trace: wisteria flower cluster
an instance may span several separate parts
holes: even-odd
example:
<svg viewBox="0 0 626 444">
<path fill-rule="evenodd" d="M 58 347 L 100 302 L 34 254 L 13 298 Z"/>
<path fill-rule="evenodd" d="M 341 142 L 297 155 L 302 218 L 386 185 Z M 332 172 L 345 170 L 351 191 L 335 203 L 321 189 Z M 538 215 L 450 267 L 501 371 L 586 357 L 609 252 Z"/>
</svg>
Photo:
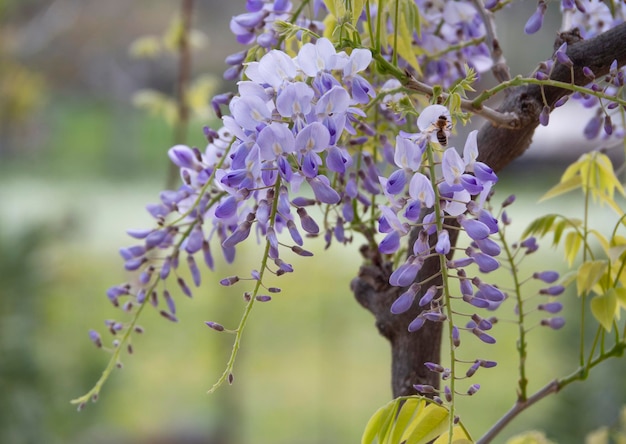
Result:
<svg viewBox="0 0 626 444">
<path fill-rule="evenodd" d="M 470 333 L 486 344 L 493 344 L 497 340 L 489 332 L 498 320 L 496 316 L 481 314 L 477 309 L 492 312 L 498 309 L 508 296 L 505 291 L 484 281 L 479 275 L 469 276 L 476 269 L 483 276 L 501 267 L 497 256 L 501 255 L 504 238 L 500 226 L 511 224 L 506 211 L 501 212 L 501 221 L 491 213 L 489 199 L 498 178 L 491 168 L 478 160 L 477 131 L 468 134 L 462 157 L 453 147 L 439 148 L 447 143 L 450 115 L 445 106 L 433 105 L 424 109 L 416 123 L 422 132 L 415 134 L 403 133 L 397 136 L 394 157 L 395 170 L 387 177 L 380 177 L 380 182 L 389 203 L 380 206 L 379 231 L 386 234 L 378 246 L 381 252 L 387 254 L 396 253 L 404 243 L 402 239 L 413 229 L 419 232 L 408 256 L 391 274 L 389 284 L 405 289 L 390 307 L 393 314 L 403 313 L 414 307 L 418 293 L 420 312 L 408 326 L 409 331 L 419 330 L 428 322 L 449 322 L 454 349 L 460 347 L 462 331 Z M 475 358 L 470 364 L 464 375 L 460 377 L 439 363 L 426 362 L 428 369 L 441 375 L 442 380 L 468 379 L 480 368 L 496 367 L 496 361 Z M 507 255 L 505 261 L 513 266 L 516 274 L 520 260 L 539 249 L 536 240 L 532 237 L 510 247 L 504 244 Z M 452 401 L 455 390 L 453 382 L 440 391 L 429 385 L 419 384 L 415 387 L 421 394 L 435 394 L 437 402 Z M 463 232 L 469 237 L 470 245 L 461 251 L 462 256 L 452 259 L 455 248 L 451 246 L 450 235 L 451 230 Z M 419 272 L 426 260 L 433 257 L 439 257 L 441 264 L 440 274 L 419 279 Z M 525 306 L 530 302 L 530 298 L 521 298 L 521 284 L 511 290 L 517 298 L 516 310 L 520 325 L 524 325 Z M 534 310 L 556 315 L 562 308 L 561 302 L 543 301 Z M 560 276 L 554 271 L 536 272 L 532 278 L 548 283 L 554 283 Z M 555 329 L 563 327 L 564 319 L 560 317 L 541 318 L 540 324 Z M 556 285 L 541 290 L 537 295 L 557 296 L 564 291 L 564 286 Z M 473 395 L 481 386 L 472 383 L 464 394 Z M 468 365 L 468 361 L 457 360 L 453 354 L 451 362 Z M 503 203 L 503 208 L 515 201 L 512 195 Z M 440 275 L 442 284 L 432 283 Z M 465 304 L 465 311 L 459 304 Z"/>
<path fill-rule="evenodd" d="M 601 137 L 605 139 L 614 138 L 615 140 L 624 138 L 625 132 L 618 103 L 608 98 L 613 97 L 621 97 L 623 91 L 625 71 L 617 67 L 616 60 L 607 76 L 598 79 L 590 67 L 584 66 L 583 71 L 589 82 L 585 87 L 594 91 L 603 93 L 606 99 L 576 91 L 571 97 L 585 108 L 594 110 L 593 115 L 583 129 L 583 134 L 586 139 L 591 140 Z M 603 2 L 588 0 L 562 0 L 561 5 L 563 16 L 562 29 L 577 33 L 579 39 L 588 39 L 608 30 L 625 21 L 626 17 L 626 4 L 622 2 L 617 2 L 610 8 Z M 540 68 L 536 73 L 536 77 L 541 80 L 547 79 L 555 63 L 560 63 L 572 69 L 573 64 L 567 55 L 567 43 L 563 43 L 557 50 L 553 58 L 540 64 Z M 532 34 L 541 29 L 547 4 L 544 0 L 539 0 L 536 11 L 529 19 L 525 28 L 526 33 Z M 548 124 L 549 114 L 549 109 L 545 108 L 540 120 L 544 126 Z M 568 101 L 569 96 L 565 96 L 555 104 L 555 108 L 562 106 Z"/>
<path fill-rule="evenodd" d="M 329 40 L 322 38 L 303 45 L 295 58 L 273 49 L 258 61 L 248 64 L 245 71 L 247 80 L 238 83 L 239 94 L 229 102 L 230 114 L 222 118 L 224 126 L 217 131 L 205 129 L 209 142 L 205 152 L 179 144 L 169 150 L 169 157 L 180 169 L 183 184 L 178 190 L 161 192 L 161 203 L 147 206 L 156 221 L 156 228 L 128 232 L 139 244 L 120 250 L 126 270 L 139 273 L 138 281 L 114 286 L 106 292 L 111 302 L 129 312 L 150 303 L 155 306 L 166 305 L 158 311 L 163 317 L 176 322 L 176 307 L 167 282 L 174 280 L 185 295 L 192 296 L 191 288 L 178 271 L 181 260 L 186 263 L 195 286 L 200 286 L 200 273 L 196 258 L 200 253 L 209 269 L 215 267 L 212 246 L 216 241 L 226 262 L 234 261 L 236 246 L 253 234 L 267 243 L 267 253 L 261 269 L 252 272 L 252 278 L 260 283 L 267 270 L 279 276 L 293 271 L 293 267 L 283 259 L 283 249 L 302 256 L 311 256 L 310 252 L 302 248 L 306 236 L 318 236 L 321 230 L 320 225 L 308 212 L 306 207 L 323 204 L 339 207 L 334 220 L 324 220 L 328 242 L 333 238 L 345 243 L 344 226 L 354 220 L 351 200 L 358 197 L 365 200 L 356 181 L 358 171 L 351 170 L 355 160 L 343 144 L 343 133 L 355 134 L 355 117 L 365 115 L 359 106 L 369 102 L 374 89 L 360 73 L 370 64 L 371 52 L 355 48 L 351 53 L 337 52 Z M 120 322 L 108 321 L 109 330 L 115 334 L 127 333 L 133 327 Z M 256 286 L 253 296 L 255 300 L 266 301 L 271 298 Z M 222 285 L 232 285 L 240 280 L 236 275 L 221 280 Z M 100 336 L 92 330 L 91 338 L 98 346 L 103 345 Z M 207 322 L 215 330 L 224 329 L 219 323 Z M 289 241 L 278 241 L 282 233 L 288 233 Z M 278 287 L 264 289 L 269 293 L 278 292 Z M 373 184 L 369 184 L 370 191 L 378 193 Z"/>
<path fill-rule="evenodd" d="M 483 73 L 491 69 L 493 62 L 485 41 L 486 35 L 485 25 L 481 16 L 472 1 L 441 1 L 415 0 L 423 20 L 423 27 L 418 38 L 418 44 L 425 49 L 425 55 L 418 57 L 420 66 L 424 66 L 424 80 L 429 83 L 438 83 L 448 87 L 453 82 L 466 76 L 465 66 L 471 67 L 478 73 Z"/>
</svg>

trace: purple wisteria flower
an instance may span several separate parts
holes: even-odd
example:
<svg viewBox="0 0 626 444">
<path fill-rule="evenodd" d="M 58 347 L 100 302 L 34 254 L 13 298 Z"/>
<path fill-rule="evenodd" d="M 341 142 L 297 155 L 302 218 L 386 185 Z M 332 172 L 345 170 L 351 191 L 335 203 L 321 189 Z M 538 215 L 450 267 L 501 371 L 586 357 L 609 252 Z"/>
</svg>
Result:
<svg viewBox="0 0 626 444">
<path fill-rule="evenodd" d="M 145 304 L 154 305 L 165 319 L 177 322 L 174 287 L 189 298 L 201 283 L 200 261 L 213 270 L 216 255 L 222 255 L 227 263 L 234 262 L 238 245 L 253 239 L 266 243 L 269 261 L 267 267 L 252 274 L 254 280 L 262 280 L 265 272 L 279 276 L 294 271 L 286 254 L 312 256 L 311 252 L 302 248 L 305 238 L 325 234 L 328 243 L 333 237 L 340 243 L 350 242 L 344 228 L 355 219 L 351 201 L 356 200 L 369 204 L 366 194 L 380 194 L 379 171 L 372 159 L 356 165 L 346 142 L 355 131 L 352 122 L 365 114 L 359 109 L 374 96 L 372 85 L 362 76 L 372 59 L 368 49 L 353 49 L 350 54 L 336 51 L 329 39 L 320 38 L 314 43 L 306 43 L 294 57 L 278 50 L 270 50 L 257 61 L 247 64 L 243 72 L 247 80 L 238 83 L 238 92 L 226 103 L 220 99 L 219 108 L 228 106 L 229 114 L 222 116 L 223 127 L 217 130 L 205 129 L 208 143 L 204 150 L 177 144 L 168 151 L 169 158 L 180 170 L 182 184 L 178 189 L 161 192 L 159 203 L 149 205 L 147 209 L 156 221 L 153 229 L 128 231 L 137 244 L 120 250 L 125 269 L 138 275 L 136 280 L 109 288 L 107 295 L 114 305 L 131 312 Z M 291 9 L 290 2 L 271 2 L 260 2 L 249 2 L 250 12 L 234 18 L 231 24 L 245 41 L 274 14 Z M 390 236 L 384 249 L 390 251 L 396 248 L 402 228 L 393 218 L 392 210 L 386 214 L 391 224 Z M 318 205 L 336 207 L 332 217 L 319 221 Z M 406 282 L 423 258 L 416 258 L 414 265 L 398 275 L 399 282 Z M 222 285 L 232 286 L 245 279 L 238 276 L 231 276 L 220 281 Z M 269 295 L 247 295 L 246 300 L 270 301 Z M 123 330 L 125 324 L 114 322 L 109 329 L 113 334 Z M 411 160 L 405 166 L 415 170 L 420 167 Z M 94 331 L 90 336 L 93 342 L 102 344 Z M 355 179 L 362 176 L 367 179 L 357 184 Z M 281 290 L 272 286 L 271 294 Z"/>
</svg>

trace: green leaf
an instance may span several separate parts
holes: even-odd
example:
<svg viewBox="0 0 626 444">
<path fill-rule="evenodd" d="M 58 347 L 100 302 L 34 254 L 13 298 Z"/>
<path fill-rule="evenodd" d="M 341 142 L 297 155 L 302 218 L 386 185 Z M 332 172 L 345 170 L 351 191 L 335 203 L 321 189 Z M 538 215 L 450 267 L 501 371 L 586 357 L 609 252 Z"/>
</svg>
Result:
<svg viewBox="0 0 626 444">
<path fill-rule="evenodd" d="M 594 316 L 607 332 L 611 331 L 617 308 L 617 297 L 614 289 L 610 289 L 609 291 L 602 295 L 595 296 L 591 301 L 590 305 L 592 313 Z"/>
<path fill-rule="evenodd" d="M 585 262 L 579 267 L 577 275 L 577 292 L 579 296 L 583 294 L 589 293 L 594 286 L 605 274 L 608 264 L 606 260 L 598 260 L 596 261 L 589 261 Z"/>
</svg>

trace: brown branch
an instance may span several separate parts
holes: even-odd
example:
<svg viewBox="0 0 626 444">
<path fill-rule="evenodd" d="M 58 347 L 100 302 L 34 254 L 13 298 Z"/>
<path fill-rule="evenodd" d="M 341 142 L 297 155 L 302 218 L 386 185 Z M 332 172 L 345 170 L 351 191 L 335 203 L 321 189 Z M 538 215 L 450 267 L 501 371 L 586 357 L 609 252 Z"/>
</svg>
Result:
<svg viewBox="0 0 626 444">
<path fill-rule="evenodd" d="M 178 73 L 176 87 L 177 118 L 175 123 L 173 144 L 185 144 L 187 139 L 187 133 L 189 118 L 189 109 L 187 97 L 187 92 L 191 75 L 191 63 L 192 61 L 189 40 L 189 36 L 191 28 L 193 5 L 193 0 L 181 0 L 181 17 L 180 30 L 178 34 Z M 166 189 L 174 188 L 176 183 L 180 180 L 179 175 L 179 169 L 174 163 L 170 163 L 166 185 Z"/>
<path fill-rule="evenodd" d="M 391 265 L 383 261 L 377 253 L 370 248 L 363 249 L 371 263 L 361 267 L 358 277 L 352 281 L 351 287 L 358 302 L 370 311 L 376 319 L 376 325 L 381 334 L 390 341 L 392 350 L 392 388 L 394 397 L 415 394 L 413 384 L 427 384 L 439 387 L 438 374 L 426 371 L 424 361 L 440 362 L 442 325 L 438 323 L 427 322 L 418 332 L 408 333 L 407 325 L 420 312 L 416 302 L 410 312 L 400 315 L 392 315 L 389 310 L 391 305 L 403 290 L 390 286 L 388 280 L 391 273 Z M 527 85 L 522 87 L 512 88 L 497 112 L 502 115 L 519 116 L 519 129 L 509 129 L 495 126 L 491 123 L 486 123 L 479 132 L 478 143 L 480 150 L 480 160 L 491 166 L 494 170 L 499 171 L 518 157 L 528 148 L 535 130 L 539 123 L 539 115 L 544 105 L 539 85 Z M 583 65 L 591 68 L 598 77 L 607 74 L 612 61 L 617 59 L 619 67 L 626 64 L 626 24 L 622 24 L 590 40 L 571 44 L 567 52 L 574 64 L 574 82 L 578 85 L 589 83 L 582 72 Z M 544 87 L 546 98 L 551 109 L 558 99 L 572 92 L 561 88 Z M 551 79 L 568 82 L 571 78 L 570 69 L 558 63 L 553 70 Z M 416 278 L 420 281 L 439 273 L 438 264 L 427 262 Z M 511 419 L 520 412 L 511 413 Z M 450 239 L 453 246 L 456 239 Z"/>
</svg>

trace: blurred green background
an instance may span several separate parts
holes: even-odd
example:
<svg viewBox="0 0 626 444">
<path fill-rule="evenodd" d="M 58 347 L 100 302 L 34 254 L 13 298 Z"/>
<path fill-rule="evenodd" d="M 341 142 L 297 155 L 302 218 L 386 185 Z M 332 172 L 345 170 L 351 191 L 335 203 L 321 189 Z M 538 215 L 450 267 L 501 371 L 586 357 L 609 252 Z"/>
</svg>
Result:
<svg viewBox="0 0 626 444">
<path fill-rule="evenodd" d="M 233 327 L 242 313 L 241 288 L 226 289 L 216 284 L 220 278 L 258 267 L 260 252 L 252 246 L 239 251 L 236 266 L 218 263 L 216 273 L 203 273 L 204 284 L 192 300 L 176 295 L 179 324 L 166 322 L 152 309 L 140 319 L 147 332 L 133 340 L 135 355 L 124 357 L 124 369 L 114 372 L 97 402 L 78 414 L 68 401 L 88 391 L 106 365 L 108 354 L 92 346 L 86 332 L 92 327 L 104 332 L 104 319 L 122 317 L 107 301 L 105 289 L 127 279 L 116 249 L 131 243 L 124 230 L 151 226 L 144 205 L 156 201 L 165 181 L 168 164 L 165 152 L 174 142 L 171 128 L 161 119 L 131 106 L 132 93 L 147 87 L 172 95 L 176 72 L 174 56 L 142 61 L 128 56 L 128 47 L 138 36 L 162 34 L 180 7 L 176 1 L 0 0 L 0 443 L 242 443 L 355 443 L 371 413 L 389 400 L 389 347 L 377 333 L 372 317 L 354 301 L 348 285 L 360 265 L 358 238 L 352 246 L 324 251 L 322 243 L 313 243 L 314 258 L 293 260 L 297 272 L 274 283 L 284 289 L 270 303 L 256 305 L 235 370 L 235 383 L 209 396 L 206 391 L 220 375 L 227 360 L 232 337 L 209 330 L 203 323 L 209 319 Z M 614 361 L 594 371 L 590 383 L 575 385 L 518 418 L 498 440 L 523 430 L 542 429 L 557 442 L 583 442 L 583 436 L 597 426 L 614 423 L 625 399 L 624 364 Z M 463 418 L 476 438 L 508 408 L 515 399 L 515 330 L 511 305 L 503 307 L 497 327 L 498 345 L 486 348 L 467 337 L 462 348 L 463 357 L 499 360 L 499 368 L 479 372 L 475 378 L 484 388 L 472 399 L 463 400 Z M 535 157 L 531 154 L 504 173 L 498 191 L 501 201 L 514 190 L 519 200 L 510 211 L 519 234 L 534 213 L 560 210 L 575 216 L 577 200 L 536 204 L 539 195 L 557 180 L 563 163 L 555 157 Z M 228 30 L 228 19 L 243 10 L 245 2 L 196 1 L 193 25 L 209 37 L 208 47 L 193 53 L 194 75 L 211 71 L 219 79 L 225 56 L 239 50 Z M 560 333 L 537 328 L 530 337 L 531 388 L 538 388 L 552 378 L 575 369 L 577 312 L 574 308 L 566 313 L 568 324 Z M 529 271 L 555 268 L 561 256 L 546 246 L 526 264 Z M 513 72 L 527 72 L 539 56 L 526 54 L 513 59 Z M 201 127 L 208 122 L 195 120 L 190 126 L 189 143 L 203 147 Z M 598 211 L 593 217 L 606 230 L 611 213 Z M 520 36 L 502 36 L 505 46 Z M 505 271 L 493 279 L 504 286 Z M 562 300 L 575 303 L 575 295 L 565 294 Z M 233 85 L 220 84 L 218 93 Z M 535 8 L 526 4 L 523 15 Z M 506 13 L 515 18 L 520 9 Z"/>
</svg>

